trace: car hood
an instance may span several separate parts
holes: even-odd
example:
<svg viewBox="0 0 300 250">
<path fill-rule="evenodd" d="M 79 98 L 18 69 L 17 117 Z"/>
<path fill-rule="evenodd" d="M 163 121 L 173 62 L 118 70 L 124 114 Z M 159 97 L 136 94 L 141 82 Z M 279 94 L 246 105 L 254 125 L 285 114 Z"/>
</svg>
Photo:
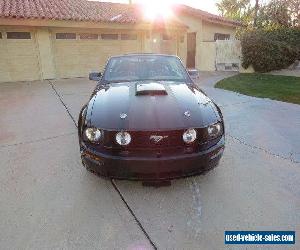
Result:
<svg viewBox="0 0 300 250">
<path fill-rule="evenodd" d="M 215 105 L 209 98 L 194 85 L 181 82 L 160 81 L 158 82 L 134 82 L 112 83 L 98 88 L 95 92 L 89 103 L 86 118 L 88 125 L 108 130 L 136 130 L 134 131 L 172 130 L 197 127 L 205 127 L 221 119 Z M 144 94 L 138 94 L 139 85 L 143 84 L 142 89 L 152 90 L 148 92 L 140 92 Z M 160 85 L 159 91 L 164 90 L 162 95 L 150 88 Z M 119 116 L 123 113 L 123 119 Z"/>
</svg>

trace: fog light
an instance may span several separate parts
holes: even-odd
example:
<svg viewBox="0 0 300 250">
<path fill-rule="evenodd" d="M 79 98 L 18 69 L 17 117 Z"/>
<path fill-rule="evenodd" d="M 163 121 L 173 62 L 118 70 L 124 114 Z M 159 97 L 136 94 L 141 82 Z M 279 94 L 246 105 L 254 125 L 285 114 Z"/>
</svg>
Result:
<svg viewBox="0 0 300 250">
<path fill-rule="evenodd" d="M 220 148 L 222 149 L 219 149 L 217 153 L 213 154 L 210 158 L 212 160 L 213 160 L 223 154 L 224 150 L 224 148 Z"/>
</svg>

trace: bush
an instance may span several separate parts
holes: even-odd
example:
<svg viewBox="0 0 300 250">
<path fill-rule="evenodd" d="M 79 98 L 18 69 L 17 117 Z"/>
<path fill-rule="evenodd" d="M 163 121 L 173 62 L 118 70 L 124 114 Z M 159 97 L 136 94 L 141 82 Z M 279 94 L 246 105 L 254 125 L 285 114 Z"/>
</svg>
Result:
<svg viewBox="0 0 300 250">
<path fill-rule="evenodd" d="M 300 29 L 284 28 L 285 29 L 281 28 L 273 30 L 255 30 L 249 31 L 243 34 L 241 40 L 243 61 L 242 59 L 242 66 L 247 69 L 251 64 L 256 72 L 267 72 L 273 70 L 277 70 L 285 68 L 292 64 L 295 60 L 300 59 Z"/>
</svg>

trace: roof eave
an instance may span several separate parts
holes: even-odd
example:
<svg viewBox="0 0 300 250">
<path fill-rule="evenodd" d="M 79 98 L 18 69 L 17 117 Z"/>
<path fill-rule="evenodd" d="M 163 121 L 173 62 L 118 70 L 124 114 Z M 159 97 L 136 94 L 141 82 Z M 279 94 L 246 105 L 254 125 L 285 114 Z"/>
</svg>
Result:
<svg viewBox="0 0 300 250">
<path fill-rule="evenodd" d="M 35 18 L 30 18 L 10 17 L 12 16 L 6 17 L 0 16 L 0 25 L 13 26 L 23 26 L 46 27 L 53 27 L 86 28 L 113 28 L 117 29 L 119 28 L 124 29 L 133 28 L 137 30 L 149 30 L 158 28 L 159 30 L 164 28 L 174 30 L 187 30 L 188 26 L 182 24 L 176 24 L 171 22 L 167 22 L 163 24 L 159 27 L 154 27 L 151 22 L 139 21 L 132 21 L 128 22 L 120 21 L 105 21 L 81 20 L 59 19 Z"/>
<path fill-rule="evenodd" d="M 229 21 L 215 20 L 214 20 L 207 18 L 202 18 L 203 20 L 208 22 L 222 25 L 232 27 L 241 27 L 244 26 L 240 23 L 233 22 Z"/>
</svg>

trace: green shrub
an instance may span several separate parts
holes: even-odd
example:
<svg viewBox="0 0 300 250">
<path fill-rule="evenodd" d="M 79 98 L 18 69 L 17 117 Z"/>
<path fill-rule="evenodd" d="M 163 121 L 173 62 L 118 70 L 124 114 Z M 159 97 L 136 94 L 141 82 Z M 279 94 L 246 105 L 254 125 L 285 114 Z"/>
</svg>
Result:
<svg viewBox="0 0 300 250">
<path fill-rule="evenodd" d="M 296 59 L 300 59 L 300 30 L 298 29 L 279 28 L 274 30 L 255 30 L 249 31 L 243 34 L 241 39 L 242 49 L 242 55 L 243 57 L 242 64 L 245 69 L 252 65 L 255 71 L 260 72 L 267 72 L 273 70 L 277 70 L 285 68 L 292 64 Z"/>
</svg>

